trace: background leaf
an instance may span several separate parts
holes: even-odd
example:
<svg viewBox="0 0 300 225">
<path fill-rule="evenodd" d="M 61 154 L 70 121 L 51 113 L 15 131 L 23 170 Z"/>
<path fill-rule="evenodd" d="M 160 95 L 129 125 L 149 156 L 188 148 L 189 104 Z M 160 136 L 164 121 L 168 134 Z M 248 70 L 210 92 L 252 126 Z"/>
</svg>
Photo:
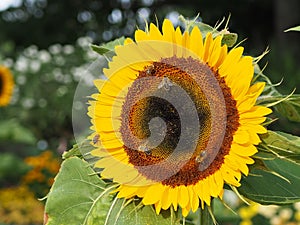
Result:
<svg viewBox="0 0 300 225">
<path fill-rule="evenodd" d="M 20 124 L 17 120 L 13 119 L 1 122 L 0 123 L 0 141 L 3 140 L 12 142 L 12 141 L 21 143 L 32 144 L 36 142 L 36 139 L 31 131 L 25 127 Z"/>
<path fill-rule="evenodd" d="M 263 204 L 288 204 L 300 201 L 300 165 L 280 158 L 277 158 L 273 160 L 266 160 L 265 164 L 267 168 L 279 174 L 287 179 L 287 180 L 281 178 L 269 172 L 254 168 L 248 176 L 243 178 L 241 182 L 242 185 L 238 189 L 239 192 L 247 198 L 253 201 Z"/>
</svg>

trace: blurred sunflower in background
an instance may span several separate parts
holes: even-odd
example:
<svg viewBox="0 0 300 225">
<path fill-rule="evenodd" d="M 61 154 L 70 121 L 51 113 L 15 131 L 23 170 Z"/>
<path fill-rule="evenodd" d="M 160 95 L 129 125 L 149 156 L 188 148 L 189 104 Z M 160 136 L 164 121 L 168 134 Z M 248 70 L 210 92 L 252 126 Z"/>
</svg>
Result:
<svg viewBox="0 0 300 225">
<path fill-rule="evenodd" d="M 13 77 L 9 69 L 5 67 L 0 65 L 0 107 L 8 105 L 11 99 L 13 92 L 14 84 Z"/>
<path fill-rule="evenodd" d="M 100 93 L 92 95 L 88 113 L 91 118 L 93 132 L 92 137 L 95 147 L 91 154 L 100 157 L 94 166 L 102 169 L 101 176 L 120 184 L 117 189 L 119 198 L 140 197 L 144 205 L 154 205 L 157 213 L 172 206 L 176 210 L 181 207 L 183 216 L 187 216 L 191 209 L 194 213 L 199 207 L 210 206 L 212 197 L 222 198 L 224 183 L 236 187 L 240 186 L 241 174 L 248 175 L 248 164 L 254 164 L 252 157 L 257 151 L 256 145 L 260 143 L 259 134 L 267 133 L 266 128 L 261 125 L 272 111 L 266 107 L 255 105 L 257 99 L 264 89 L 265 83 L 261 82 L 252 83 L 255 62 L 252 57 L 243 55 L 243 47 L 235 47 L 229 51 L 227 45 L 222 43 L 222 35 L 214 35 L 210 33 L 204 33 L 196 26 L 189 30 L 182 32 L 179 27 L 175 29 L 170 20 L 165 19 L 162 26 L 162 32 L 152 23 L 146 31 L 139 30 L 135 31 L 135 40 L 126 39 L 123 45 L 115 47 L 115 55 L 104 73 L 107 79 L 94 81 Z"/>
</svg>

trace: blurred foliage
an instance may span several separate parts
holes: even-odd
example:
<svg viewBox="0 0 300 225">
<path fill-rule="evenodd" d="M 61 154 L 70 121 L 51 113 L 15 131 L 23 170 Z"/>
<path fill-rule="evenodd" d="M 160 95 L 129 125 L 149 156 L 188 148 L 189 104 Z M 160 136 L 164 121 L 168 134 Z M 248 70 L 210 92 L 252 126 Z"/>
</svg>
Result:
<svg viewBox="0 0 300 225">
<path fill-rule="evenodd" d="M 35 139 L 34 135 L 32 134 L 31 130 L 27 129 L 21 125 L 20 125 L 19 121 L 15 119 L 10 119 L 12 120 L 7 120 L 0 123 L 0 140 L 4 142 L 9 142 L 7 141 L 25 143 L 30 144 L 34 144 L 36 140 Z"/>
<path fill-rule="evenodd" d="M 4 127 L 0 135 L 8 140 L 15 141 L 16 138 L 25 138 L 32 140 L 33 136 L 38 140 L 46 140 L 50 145 L 57 147 L 58 140 L 71 140 L 73 137 L 72 123 L 71 119 L 73 99 L 78 81 L 84 76 L 88 76 L 87 68 L 96 57 L 89 49 L 89 45 L 92 41 L 88 38 L 79 38 L 74 46 L 57 44 L 49 46 L 48 50 L 41 50 L 33 45 L 16 54 L 16 59 L 8 58 L 3 59 L 3 63 L 11 68 L 13 72 L 16 85 L 15 92 L 10 106 L 2 109 L 1 114 L 7 118 L 18 118 L 18 123 L 27 128 L 22 128 L 16 124 L 16 120 L 9 122 L 0 122 L 0 126 Z M 24 132 L 29 129 L 32 132 Z M 10 135 L 14 130 L 17 131 Z"/>
<path fill-rule="evenodd" d="M 29 169 L 29 167 L 22 160 L 22 159 L 15 155 L 10 153 L 0 153 L 1 162 L 0 165 L 0 187 L 10 185 L 15 183 L 21 180 L 21 178 Z"/>
<path fill-rule="evenodd" d="M 16 8 L 12 8 L 0 13 L 0 26 L 2 29 L 0 36 L 0 43 L 7 41 L 18 47 L 27 47 L 33 44 L 42 48 L 46 48 L 51 45 L 56 43 L 67 44 L 74 44 L 79 37 L 86 36 L 90 37 L 97 43 L 109 41 L 121 36 L 131 36 L 136 26 L 143 28 L 146 21 L 155 21 L 157 17 L 160 21 L 165 17 L 169 18 L 176 23 L 178 23 L 177 17 L 181 14 L 187 17 L 192 17 L 200 13 L 201 18 L 207 23 L 214 24 L 223 17 L 231 14 L 233 19 L 230 22 L 229 27 L 236 32 L 242 34 L 242 39 L 249 38 L 246 44 L 250 46 L 255 46 L 264 49 L 268 42 L 275 33 L 278 26 L 285 22 L 291 21 L 298 22 L 299 16 L 292 13 L 286 13 L 288 9 L 298 12 L 300 7 L 298 0 L 290 0 L 279 3 L 275 1 L 263 0 L 239 0 L 225 1 L 219 0 L 213 1 L 207 0 L 199 1 L 161 0 L 79 0 L 75 1 L 69 0 L 64 1 L 56 0 L 22 0 L 20 6 Z M 277 18 L 281 13 L 285 13 L 286 18 Z M 287 24 L 291 27 L 296 24 Z M 283 31 L 289 27 L 284 27 Z M 30 30 L 30 35 L 26 32 Z"/>
</svg>

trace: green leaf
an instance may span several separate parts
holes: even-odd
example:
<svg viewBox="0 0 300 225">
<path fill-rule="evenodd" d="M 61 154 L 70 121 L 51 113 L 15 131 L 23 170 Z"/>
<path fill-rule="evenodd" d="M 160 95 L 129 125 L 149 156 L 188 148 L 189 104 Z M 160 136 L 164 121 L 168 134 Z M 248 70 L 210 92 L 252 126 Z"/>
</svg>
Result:
<svg viewBox="0 0 300 225">
<path fill-rule="evenodd" d="M 293 90 L 292 93 L 288 95 L 284 95 L 279 92 L 276 88 L 276 86 L 280 85 L 281 81 L 277 84 L 272 84 L 272 83 L 268 77 L 264 75 L 256 63 L 255 68 L 255 74 L 257 75 L 254 81 L 261 81 L 266 83 L 265 89 L 264 90 L 262 94 L 258 99 L 256 104 L 263 105 L 267 106 L 268 107 L 274 106 L 274 109 L 283 116 L 287 118 L 289 120 L 295 122 L 300 122 L 300 95 L 298 94 L 293 94 Z"/>
<path fill-rule="evenodd" d="M 208 33 L 212 33 L 212 34 L 214 38 L 221 35 L 222 37 L 222 45 L 225 44 L 229 47 L 232 47 L 236 43 L 238 36 L 236 33 L 230 33 L 227 28 L 224 29 L 220 31 L 218 31 L 218 29 L 223 22 L 224 20 L 221 21 L 217 26 L 218 27 L 213 27 L 209 25 L 202 22 L 196 21 L 196 19 L 192 20 L 185 19 L 182 15 L 180 17 L 179 15 L 179 20 L 183 23 L 185 27 L 188 32 L 191 32 L 194 27 L 197 26 L 201 32 L 203 38 L 205 38 L 206 37 Z"/>
<path fill-rule="evenodd" d="M 115 198 L 109 193 L 114 190 L 115 186 L 109 186 L 102 180 L 98 177 L 88 163 L 83 160 L 76 157 L 72 157 L 65 160 L 62 164 L 61 168 L 49 193 L 47 199 L 45 211 L 48 218 L 47 225 L 69 225 L 67 224 L 90 225 L 96 224 L 103 225 L 114 225 L 143 224 L 154 225 L 158 224 L 165 225 L 175 225 L 180 224 L 177 214 L 172 210 L 164 210 L 157 216 L 153 206 L 143 206 L 139 200 L 133 199 L 128 200 Z"/>
<path fill-rule="evenodd" d="M 100 224 L 104 224 L 105 218 L 111 203 L 112 195 L 108 194 L 113 190 L 113 186 L 107 187 L 105 182 L 98 177 L 88 163 L 76 157 L 72 157 L 64 161 L 52 187 L 48 195 L 45 210 L 48 220 L 47 225 L 67 225 L 72 224 L 77 225 Z"/>
<path fill-rule="evenodd" d="M 123 45 L 125 39 L 124 37 L 120 37 L 120 38 L 114 40 L 99 46 L 97 45 L 91 45 L 92 50 L 96 52 L 101 55 L 103 55 L 109 52 L 114 51 L 115 46 L 118 45 Z"/>
<path fill-rule="evenodd" d="M 282 115 L 284 116 L 291 121 L 298 122 L 300 122 L 300 96 L 298 93 L 297 95 L 293 95 L 286 100 L 282 102 L 276 106 L 276 110 Z"/>
<path fill-rule="evenodd" d="M 222 45 L 225 44 L 229 47 L 233 47 L 236 42 L 237 42 L 238 35 L 235 33 L 225 33 L 224 35 L 223 33 L 222 42 L 221 41 Z M 222 35 L 221 31 L 222 32 L 221 30 L 220 35 Z"/>
<path fill-rule="evenodd" d="M 278 157 L 280 157 L 294 162 L 300 164 L 300 138 L 296 136 L 282 132 L 274 131 L 268 131 L 268 133 L 263 135 L 261 135 L 262 142 L 258 147 L 261 153 L 262 152 L 269 153 L 273 155 L 273 158 Z"/>
<path fill-rule="evenodd" d="M 23 160 L 12 153 L 0 153 L 1 162 L 0 165 L 0 186 L 4 183 L 8 183 L 11 185 L 15 183 L 20 182 L 19 181 L 23 175 L 31 169 L 31 167 L 26 164 Z"/>
<path fill-rule="evenodd" d="M 280 158 L 277 158 L 273 160 L 268 160 L 264 161 L 267 167 L 274 172 L 279 174 L 286 178 L 283 179 L 276 175 L 266 171 L 261 170 L 254 168 L 248 176 L 243 178 L 241 182 L 241 185 L 238 189 L 239 193 L 251 200 L 263 204 L 288 204 L 300 201 L 300 175 L 299 173 L 300 169 L 300 165 Z"/>
<path fill-rule="evenodd" d="M 297 27 L 290 28 L 284 31 L 284 32 L 295 31 L 300 31 L 300 26 L 295 26 Z"/>
<path fill-rule="evenodd" d="M 64 152 L 62 155 L 62 159 L 66 159 L 76 156 L 74 157 L 82 158 L 82 153 L 81 153 L 79 148 L 78 145 L 79 144 L 75 144 L 72 149 L 69 150 Z"/>
<path fill-rule="evenodd" d="M 236 43 L 238 36 L 236 33 L 230 33 L 226 28 L 220 31 L 219 31 L 215 28 L 212 27 L 204 23 L 200 22 L 194 22 L 194 24 L 189 26 L 192 26 L 190 27 L 198 26 L 200 30 L 203 37 L 204 39 L 206 36 L 208 32 L 212 33 L 213 37 L 214 38 L 218 36 L 222 36 L 222 42 L 221 40 L 222 45 L 226 44 L 228 47 L 232 47 Z"/>
<path fill-rule="evenodd" d="M 179 225 L 180 221 L 178 216 L 173 209 L 169 210 L 162 210 L 159 215 L 157 215 L 153 206 L 143 206 L 139 200 L 133 199 L 128 200 L 115 198 L 107 215 L 106 222 L 105 224 L 110 225 L 124 225 L 137 224 L 158 225 L 156 224 L 163 225 Z"/>
</svg>

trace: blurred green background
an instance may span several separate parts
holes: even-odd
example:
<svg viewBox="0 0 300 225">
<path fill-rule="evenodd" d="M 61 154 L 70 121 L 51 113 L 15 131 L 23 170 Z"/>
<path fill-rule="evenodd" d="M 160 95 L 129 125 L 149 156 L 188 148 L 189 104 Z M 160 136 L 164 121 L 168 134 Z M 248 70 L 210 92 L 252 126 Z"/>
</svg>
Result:
<svg viewBox="0 0 300 225">
<path fill-rule="evenodd" d="M 72 118 L 73 97 L 78 83 L 88 67 L 97 57 L 89 48 L 90 43 L 98 44 L 109 41 L 121 36 L 131 36 L 136 28 L 144 28 L 146 21 L 162 21 L 165 17 L 171 19 L 174 25 L 181 25 L 177 18 L 180 14 L 192 19 L 199 13 L 203 22 L 213 25 L 230 15 L 229 30 L 239 34 L 239 41 L 246 39 L 243 45 L 247 54 L 258 56 L 268 47 L 272 50 L 260 63 L 261 67 L 268 64 L 264 72 L 275 84 L 284 78 L 279 90 L 287 95 L 295 88 L 300 88 L 300 33 L 283 31 L 300 24 L 300 0 L 232 0 L 228 1 L 216 0 L 183 1 L 175 0 L 100 0 L 0 0 L 0 64 L 8 67 L 12 71 L 16 85 L 10 105 L 0 108 L 0 224 L 41 224 L 43 205 L 35 199 L 45 196 L 59 167 L 61 153 L 69 148 L 75 143 L 73 135 Z M 289 122 L 283 119 L 279 120 L 269 128 L 300 135 L 299 124 Z M 12 196 L 20 195 L 20 202 L 13 202 Z M 21 204 L 26 198 L 30 198 L 31 205 Z M 32 216 L 33 210 L 37 214 Z M 28 220 L 23 219 L 28 215 Z"/>
</svg>

